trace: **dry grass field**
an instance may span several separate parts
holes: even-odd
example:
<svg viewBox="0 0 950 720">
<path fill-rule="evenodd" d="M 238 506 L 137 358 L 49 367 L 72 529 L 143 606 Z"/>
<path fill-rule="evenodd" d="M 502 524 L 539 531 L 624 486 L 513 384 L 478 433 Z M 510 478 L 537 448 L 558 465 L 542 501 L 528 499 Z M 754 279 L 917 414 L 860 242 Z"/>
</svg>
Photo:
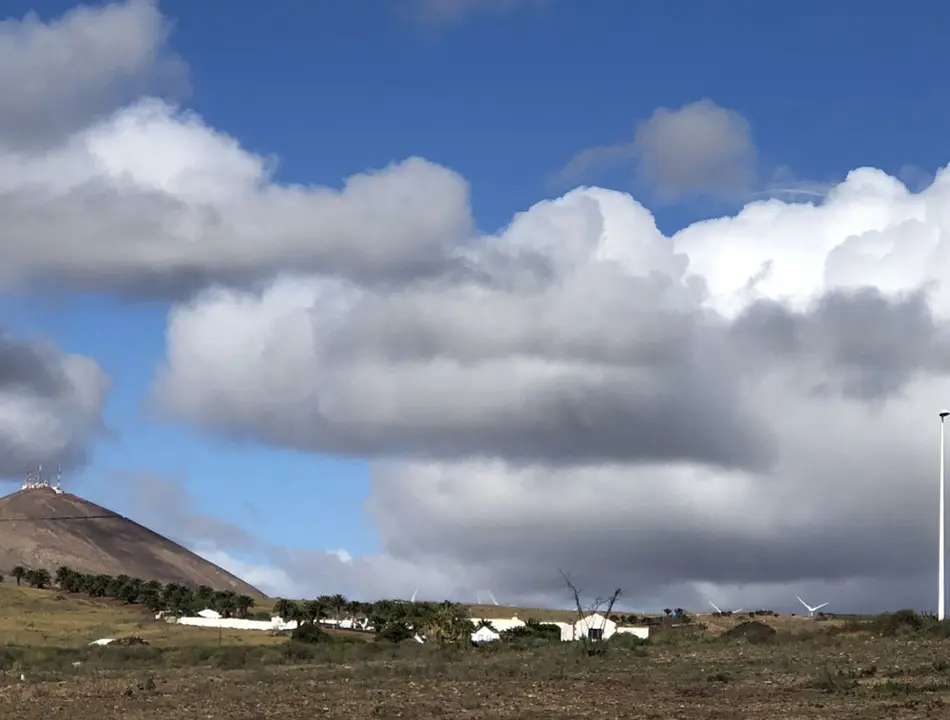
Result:
<svg viewBox="0 0 950 720">
<path fill-rule="evenodd" d="M 237 719 L 330 718 L 490 719 L 503 718 L 598 718 L 814 720 L 950 717 L 950 642 L 936 633 L 905 628 L 883 637 L 879 627 L 783 617 L 766 620 L 779 632 L 763 642 L 723 636 L 739 619 L 699 617 L 706 629 L 691 632 L 663 631 L 643 645 L 630 638 L 603 643 L 604 653 L 589 657 L 579 644 L 533 642 L 468 649 L 441 649 L 411 643 L 396 645 L 339 638 L 328 644 L 302 646 L 266 632 L 224 632 L 168 625 L 130 606 L 2 584 L 0 588 L 0 717 L 6 719 L 137 720 L 170 718 Z M 89 648 L 91 639 L 126 635 L 143 636 L 150 646 Z M 540 612 L 492 606 L 486 615 L 540 616 Z"/>
<path fill-rule="evenodd" d="M 510 618 L 516 616 L 522 620 L 534 619 L 540 622 L 552 622 L 556 621 L 573 622 L 577 620 L 577 612 L 572 610 L 529 608 L 510 606 L 482 605 L 468 605 L 471 617 L 486 618 Z"/>
<path fill-rule="evenodd" d="M 35 590 L 7 581 L 0 584 L 0 647 L 8 645 L 38 647 L 83 647 L 97 639 L 130 636 L 139 636 L 154 645 L 168 647 L 195 645 L 218 644 L 219 630 L 175 625 L 155 620 L 154 616 L 139 606 L 126 605 L 118 601 L 90 598 L 79 595 L 66 595 L 54 590 Z M 221 632 L 221 643 L 228 645 L 277 643 L 280 639 L 266 632 L 248 632 L 225 630 Z"/>
</svg>

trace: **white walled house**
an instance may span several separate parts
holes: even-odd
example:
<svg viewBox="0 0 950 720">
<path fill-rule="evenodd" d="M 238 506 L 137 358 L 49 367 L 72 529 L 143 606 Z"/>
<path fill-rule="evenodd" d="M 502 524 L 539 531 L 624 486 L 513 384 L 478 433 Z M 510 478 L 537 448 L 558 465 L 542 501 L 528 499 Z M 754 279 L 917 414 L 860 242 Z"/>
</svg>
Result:
<svg viewBox="0 0 950 720">
<path fill-rule="evenodd" d="M 649 627 L 620 626 L 613 621 L 598 613 L 594 613 L 578 620 L 574 623 L 557 622 L 545 623 L 560 627 L 562 641 L 576 641 L 585 638 L 592 641 L 605 640 L 616 634 L 624 634 L 633 635 L 642 639 L 649 639 Z"/>
<path fill-rule="evenodd" d="M 483 626 L 471 634 L 471 641 L 475 643 L 496 641 L 500 639 L 500 633 L 497 632 L 488 627 Z"/>
<path fill-rule="evenodd" d="M 598 613 L 594 613 L 580 619 L 574 623 L 573 629 L 574 639 L 578 640 L 585 637 L 590 640 L 595 641 L 609 638 L 616 633 L 617 623 L 609 619 Z"/>
<path fill-rule="evenodd" d="M 502 632 L 519 627 L 524 627 L 526 623 L 515 616 L 511 618 L 471 618 L 472 625 L 478 629 L 473 632 L 471 638 L 473 642 L 487 642 L 499 640 Z M 490 623 L 490 627 L 478 627 L 481 622 Z"/>
<path fill-rule="evenodd" d="M 489 622 L 494 629 L 499 634 L 505 631 L 519 627 L 523 627 L 527 624 L 516 616 L 510 618 L 471 618 L 471 622 L 476 626 L 481 622 Z"/>
</svg>

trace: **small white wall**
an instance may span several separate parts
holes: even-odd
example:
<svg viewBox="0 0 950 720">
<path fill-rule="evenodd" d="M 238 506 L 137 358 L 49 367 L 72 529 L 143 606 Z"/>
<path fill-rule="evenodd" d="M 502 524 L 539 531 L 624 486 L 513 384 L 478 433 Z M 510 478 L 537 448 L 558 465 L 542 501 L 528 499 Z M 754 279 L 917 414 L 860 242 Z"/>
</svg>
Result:
<svg viewBox="0 0 950 720">
<path fill-rule="evenodd" d="M 319 624 L 328 626 L 337 627 L 344 629 L 358 629 L 363 630 L 367 629 L 370 623 L 368 618 L 362 618 L 358 619 L 354 618 L 347 618 L 340 620 L 329 618 L 324 618 L 319 620 Z"/>
<path fill-rule="evenodd" d="M 490 622 L 495 631 L 499 633 L 518 627 L 524 627 L 526 623 L 515 616 L 511 618 L 471 618 L 472 626 L 477 626 L 480 622 L 485 621 Z"/>
<path fill-rule="evenodd" d="M 650 628 L 646 626 L 641 627 L 623 626 L 618 626 L 616 629 L 616 634 L 626 634 L 633 635 L 641 639 L 646 640 L 649 638 L 650 632 Z"/>
<path fill-rule="evenodd" d="M 178 624 L 199 627 L 245 630 L 272 631 L 292 630 L 297 628 L 297 621 L 290 621 L 286 622 L 276 616 L 269 621 L 255 620 L 196 617 L 183 617 L 178 619 Z"/>
<path fill-rule="evenodd" d="M 539 624 L 559 627 L 560 632 L 560 641 L 565 642 L 574 640 L 574 624 L 558 621 L 552 621 L 550 622 L 544 622 Z"/>
</svg>

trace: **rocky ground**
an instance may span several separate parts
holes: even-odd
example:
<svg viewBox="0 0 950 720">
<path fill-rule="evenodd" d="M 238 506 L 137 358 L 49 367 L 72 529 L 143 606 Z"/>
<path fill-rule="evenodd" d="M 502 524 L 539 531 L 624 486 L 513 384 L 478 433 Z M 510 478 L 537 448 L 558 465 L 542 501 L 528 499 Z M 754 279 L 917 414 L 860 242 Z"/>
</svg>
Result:
<svg viewBox="0 0 950 720">
<path fill-rule="evenodd" d="M 420 656 L 340 662 L 312 661 L 303 665 L 262 665 L 237 655 L 208 659 L 221 667 L 166 668 L 130 663 L 124 669 L 95 669 L 84 666 L 52 672 L 15 668 L 5 672 L 0 690 L 0 718 L 86 720 L 186 718 L 216 719 L 405 718 L 424 720 L 431 718 L 569 718 L 742 719 L 775 720 L 858 718 L 950 718 L 950 641 L 917 638 L 883 638 L 865 634 L 819 636 L 778 638 L 760 642 L 731 638 L 680 640 L 644 647 L 613 647 L 603 656 L 587 657 L 575 646 L 560 645 L 521 651 L 424 652 Z"/>
</svg>

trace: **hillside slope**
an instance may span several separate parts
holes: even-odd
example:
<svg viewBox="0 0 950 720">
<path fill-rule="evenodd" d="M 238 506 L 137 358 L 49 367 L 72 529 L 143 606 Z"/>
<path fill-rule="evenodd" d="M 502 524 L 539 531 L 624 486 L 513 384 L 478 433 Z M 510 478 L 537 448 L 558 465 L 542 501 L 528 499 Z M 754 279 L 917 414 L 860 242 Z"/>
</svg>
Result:
<svg viewBox="0 0 950 720">
<path fill-rule="evenodd" d="M 50 488 L 34 488 L 19 491 L 0 499 L 0 572 L 8 572 L 17 565 L 33 568 L 45 568 L 53 572 L 63 564 L 78 572 L 127 576 L 166 583 L 173 582 L 194 586 L 206 585 L 218 590 L 230 590 L 256 598 L 264 597 L 261 592 L 239 578 L 172 541 L 137 523 L 100 506 L 68 493 L 58 493 Z"/>
</svg>

